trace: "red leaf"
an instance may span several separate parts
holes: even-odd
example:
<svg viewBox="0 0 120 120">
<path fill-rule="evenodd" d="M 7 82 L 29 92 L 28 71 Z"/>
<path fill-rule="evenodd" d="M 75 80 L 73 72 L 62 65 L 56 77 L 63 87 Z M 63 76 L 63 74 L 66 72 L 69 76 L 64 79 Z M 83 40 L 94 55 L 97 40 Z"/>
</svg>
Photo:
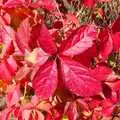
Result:
<svg viewBox="0 0 120 120">
<path fill-rule="evenodd" d="M 16 81 L 19 81 L 25 79 L 30 71 L 30 68 L 26 66 L 24 66 L 20 68 L 19 69 L 16 73 L 15 78 Z"/>
<path fill-rule="evenodd" d="M 44 120 L 44 116 L 42 112 L 37 110 L 36 113 L 36 120 Z"/>
<path fill-rule="evenodd" d="M 13 44 L 13 40 L 15 40 L 15 33 L 12 28 L 6 25 L 1 27 L 3 28 L 0 30 L 0 41 L 2 45 L 0 45 L 4 48 L 2 48 L 2 52 L 1 57 L 4 57 L 10 54 L 14 51 Z"/>
<path fill-rule="evenodd" d="M 46 62 L 49 56 L 48 54 L 44 52 L 41 48 L 37 48 L 35 49 L 31 52 L 29 53 L 25 56 L 25 60 L 33 64 L 42 65 Z"/>
<path fill-rule="evenodd" d="M 79 21 L 75 15 L 71 13 L 68 13 L 67 15 L 67 19 L 73 22 L 74 24 L 79 25 Z"/>
<path fill-rule="evenodd" d="M 115 21 L 112 26 L 112 33 L 116 34 L 114 33 L 119 32 L 120 32 L 120 26 L 119 28 L 120 24 L 120 17 L 118 17 Z"/>
<path fill-rule="evenodd" d="M 104 99 L 100 96 L 98 95 L 95 96 L 94 95 L 90 101 L 89 102 L 89 106 L 88 104 L 85 100 L 85 104 L 87 104 L 88 109 L 85 111 L 89 111 L 89 109 L 94 109 L 95 108 L 99 106 L 97 105 L 100 105 L 102 100 Z M 90 107 L 91 108 L 89 108 L 89 107 Z"/>
<path fill-rule="evenodd" d="M 83 26 L 75 30 L 69 37 L 65 42 L 64 40 L 60 48 L 60 53 L 61 51 L 63 55 L 73 56 L 79 54 L 83 52 L 89 48 L 92 47 L 93 43 L 93 42 L 96 38 L 97 32 L 94 25 L 91 25 L 87 26 Z"/>
<path fill-rule="evenodd" d="M 52 109 L 52 105 L 49 103 L 44 101 L 40 103 L 37 105 L 38 110 L 39 109 L 45 111 L 49 113 L 52 112 L 50 110 Z"/>
<path fill-rule="evenodd" d="M 93 7 L 96 2 L 95 0 L 82 0 L 82 3 L 86 6 L 90 8 Z"/>
<path fill-rule="evenodd" d="M 67 88 L 74 93 L 80 96 L 91 96 L 95 95 L 101 91 L 101 86 L 99 81 L 98 81 L 90 75 L 88 69 L 82 65 L 74 61 L 64 57 L 59 58 L 61 59 L 61 64 L 63 73 L 63 77 L 66 87 Z"/>
<path fill-rule="evenodd" d="M 91 48 L 87 48 L 89 49 L 80 54 L 75 56 L 74 57 L 73 59 L 88 67 L 89 67 L 93 66 L 91 65 L 93 58 L 97 56 L 98 54 L 97 49 L 95 45 L 94 44 Z"/>
<path fill-rule="evenodd" d="M 100 2 L 108 2 L 112 0 L 110 0 L 97 0 Z"/>
<path fill-rule="evenodd" d="M 7 106 L 10 107 L 16 104 L 20 99 L 20 88 L 18 84 L 17 86 L 16 86 L 8 92 L 7 99 Z"/>
<path fill-rule="evenodd" d="M 2 14 L 3 14 L 5 15 L 0 15 L 0 21 L 1 25 L 9 25 L 11 22 L 11 18 L 9 14 L 8 13 L 4 13 L 4 10 Z"/>
<path fill-rule="evenodd" d="M 109 77 L 112 73 L 113 72 L 112 69 L 111 70 L 108 66 L 104 65 L 100 65 L 95 68 L 96 69 L 91 70 L 91 75 L 93 76 L 98 80 L 103 81 L 108 80 Z"/>
<path fill-rule="evenodd" d="M 25 120 L 30 120 L 30 115 L 32 111 L 30 110 L 24 110 L 22 113 L 22 119 Z"/>
<path fill-rule="evenodd" d="M 47 9 L 48 10 L 54 10 L 56 8 L 55 1 L 53 0 L 44 0 L 44 2 L 41 0 L 38 1 L 42 1 L 42 4 L 41 4 L 43 8 Z"/>
<path fill-rule="evenodd" d="M 30 28 L 29 19 L 27 18 L 24 20 L 23 20 L 18 29 L 16 35 L 16 42 L 20 50 L 21 50 L 24 54 L 25 50 L 29 50 L 30 48 L 29 49 L 30 35 Z"/>
<path fill-rule="evenodd" d="M 10 56 L 7 60 L 7 62 L 8 66 L 7 66 L 12 76 L 13 75 L 14 75 L 17 70 L 18 64 L 17 66 L 16 60 L 12 57 L 14 56 Z"/>
<path fill-rule="evenodd" d="M 72 102 L 74 103 L 67 103 L 70 104 L 66 106 L 68 107 L 65 113 L 65 115 L 67 115 L 69 119 L 70 120 L 76 120 L 78 116 L 77 107 L 76 102 Z"/>
<path fill-rule="evenodd" d="M 120 90 L 120 79 L 117 79 L 113 82 L 109 82 L 107 83 L 113 91 L 117 91 Z"/>
<path fill-rule="evenodd" d="M 3 80 L 7 80 L 8 81 L 12 79 L 12 75 L 14 75 L 17 69 L 17 65 L 16 62 L 13 57 L 8 58 L 7 60 L 3 60 L 0 64 L 1 69 L 0 70 L 0 79 Z"/>
<path fill-rule="evenodd" d="M 113 45 L 113 50 L 116 51 L 120 49 L 120 43 L 119 45 L 120 41 L 120 32 L 116 32 L 118 33 L 112 35 Z"/>
<path fill-rule="evenodd" d="M 95 4 L 96 3 L 99 1 L 100 2 L 108 2 L 112 0 L 82 0 L 82 3 L 89 8 L 93 7 Z"/>
<path fill-rule="evenodd" d="M 5 2 L 4 7 L 10 8 L 19 6 L 20 5 L 24 5 L 22 4 L 26 1 L 24 0 L 7 0 L 9 1 Z"/>
<path fill-rule="evenodd" d="M 26 5 L 30 5 L 32 1 L 33 0 L 25 0 L 26 4 Z"/>
<path fill-rule="evenodd" d="M 54 92 L 57 86 L 58 81 L 57 76 L 57 72 L 56 63 L 51 61 L 47 61 L 44 65 L 40 67 L 38 71 L 34 77 L 33 82 L 32 80 L 33 87 L 35 91 L 36 94 L 41 98 L 46 99 L 53 95 Z"/>
<path fill-rule="evenodd" d="M 43 24 L 45 23 L 41 23 L 40 27 L 39 36 L 39 42 L 42 49 L 43 47 L 43 50 L 47 53 L 53 54 L 56 53 L 57 50 L 52 38 L 52 37 L 49 32 L 45 25 Z M 49 47 L 48 48 L 48 46 L 49 46 Z"/>
<path fill-rule="evenodd" d="M 114 110 L 115 106 L 113 104 L 113 106 L 106 108 L 105 107 L 102 111 L 102 115 L 107 117 L 112 115 L 112 114 Z"/>
<path fill-rule="evenodd" d="M 12 110 L 12 108 L 8 108 L 3 111 L 2 112 L 0 116 L 0 119 L 3 120 L 8 120 L 10 113 Z"/>
<path fill-rule="evenodd" d="M 57 29 L 61 29 L 63 26 L 63 25 L 62 21 L 55 21 L 53 25 L 53 28 Z"/>
<path fill-rule="evenodd" d="M 40 32 L 39 34 L 40 28 L 40 24 L 36 24 L 38 25 L 33 26 L 31 30 L 31 33 L 30 40 L 29 44 L 32 49 L 35 49 L 36 47 L 40 47 L 38 44 L 38 40 L 39 36 Z"/>
<path fill-rule="evenodd" d="M 99 33 L 100 43 L 100 57 L 103 57 L 101 58 L 105 60 L 112 51 L 113 49 L 113 44 L 111 35 L 107 29 L 103 29 L 105 30 L 101 31 L 100 35 Z"/>
<path fill-rule="evenodd" d="M 6 61 L 2 61 L 2 63 L 0 65 L 1 70 L 0 71 L 0 79 L 3 80 L 7 80 L 7 81 L 11 80 L 11 76 L 12 78 L 10 71 L 8 69 Z"/>
<path fill-rule="evenodd" d="M 41 25 L 37 25 L 35 29 L 34 27 L 33 35 L 32 36 L 33 38 L 31 39 L 35 38 L 35 40 L 38 40 L 40 47 L 47 53 L 51 54 L 55 54 L 57 50 L 57 49 L 51 35 L 50 34 L 48 30 L 42 21 Z M 34 32 L 35 31 L 37 32 Z"/>
<path fill-rule="evenodd" d="M 111 98 L 112 94 L 112 90 L 107 84 L 103 83 L 102 86 L 103 96 L 104 94 L 105 98 Z"/>
<path fill-rule="evenodd" d="M 41 0 L 36 0 L 36 2 L 34 2 L 30 5 L 32 6 L 30 7 L 37 8 L 41 7 L 47 10 L 55 10 L 56 8 L 56 6 L 54 0 L 43 0 L 45 1 Z"/>
</svg>

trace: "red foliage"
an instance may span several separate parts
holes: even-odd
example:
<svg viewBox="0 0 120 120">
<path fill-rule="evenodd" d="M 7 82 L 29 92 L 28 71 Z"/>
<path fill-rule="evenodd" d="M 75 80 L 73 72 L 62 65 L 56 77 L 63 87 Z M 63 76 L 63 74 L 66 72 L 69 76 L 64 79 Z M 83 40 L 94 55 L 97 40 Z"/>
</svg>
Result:
<svg viewBox="0 0 120 120">
<path fill-rule="evenodd" d="M 76 15 L 72 13 L 65 13 L 60 11 L 58 2 L 54 0 L 34 0 L 36 1 L 28 0 L 3 0 L 0 3 L 0 26 L 0 32 L 0 91 L 5 98 L 5 104 L 0 113 L 0 120 L 8 120 L 12 118 L 20 120 L 61 120 L 66 117 L 69 120 L 80 120 L 78 119 L 86 120 L 91 118 L 91 120 L 96 120 L 101 117 L 110 117 L 116 110 L 120 102 L 120 78 L 117 74 L 117 71 L 111 68 L 108 62 L 109 56 L 115 53 L 119 55 L 120 47 L 120 31 L 119 24 L 120 18 L 118 17 L 116 21 L 114 21 L 112 25 L 108 25 L 105 29 L 92 23 L 80 25 Z M 82 4 L 86 5 L 89 8 L 93 7 L 97 2 L 108 2 L 111 0 L 82 0 Z M 113 62 L 120 64 L 120 58 Z M 67 2 L 74 2 L 74 1 L 71 0 Z M 48 17 L 49 15 L 49 20 L 47 21 Z M 51 22 L 49 27 L 49 22 Z"/>
</svg>

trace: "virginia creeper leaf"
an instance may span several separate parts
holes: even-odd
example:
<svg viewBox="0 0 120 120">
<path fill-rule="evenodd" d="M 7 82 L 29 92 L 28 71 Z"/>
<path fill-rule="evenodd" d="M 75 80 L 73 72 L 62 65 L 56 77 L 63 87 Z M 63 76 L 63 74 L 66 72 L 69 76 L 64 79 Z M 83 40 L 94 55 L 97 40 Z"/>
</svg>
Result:
<svg viewBox="0 0 120 120">
<path fill-rule="evenodd" d="M 25 60 L 33 64 L 41 65 L 45 63 L 47 60 L 49 56 L 49 54 L 45 53 L 41 48 L 37 48 L 35 49 L 31 52 L 29 53 L 25 56 Z"/>
<path fill-rule="evenodd" d="M 101 31 L 100 35 L 99 33 L 100 43 L 100 52 L 99 50 L 100 54 L 100 58 L 101 56 L 104 61 L 109 55 L 112 51 L 113 49 L 113 44 L 112 37 L 108 30 L 107 29 L 103 29 L 105 30 Z"/>
<path fill-rule="evenodd" d="M 61 51 L 63 55 L 72 56 L 79 54 L 83 52 L 89 48 L 92 47 L 93 43 L 93 42 L 96 38 L 97 32 L 94 25 L 91 25 L 87 26 L 83 26 L 74 31 L 65 42 L 64 40 L 60 48 L 60 53 Z"/>
<path fill-rule="evenodd" d="M 20 86 L 18 85 L 16 86 L 8 92 L 7 99 L 7 103 L 8 107 L 15 105 L 20 99 Z"/>
<path fill-rule="evenodd" d="M 120 23 L 120 17 L 118 17 L 114 22 L 112 26 L 112 33 L 114 34 L 118 32 L 120 32 L 120 27 L 119 29 Z"/>
<path fill-rule="evenodd" d="M 56 63 L 52 61 L 48 61 L 43 65 L 41 66 L 36 74 L 33 79 L 32 84 L 36 94 L 37 95 L 41 98 L 46 99 L 53 95 L 54 92 L 57 86 L 58 81 L 57 78 L 57 72 Z"/>
<path fill-rule="evenodd" d="M 57 50 L 57 49 L 51 35 L 50 34 L 47 28 L 43 22 L 42 22 L 40 26 L 37 28 L 39 33 L 38 40 L 39 43 L 41 48 L 47 53 L 51 54 L 55 54 Z"/>
<path fill-rule="evenodd" d="M 14 50 L 13 44 L 13 40 L 15 40 L 15 34 L 14 30 L 10 27 L 6 25 L 2 26 L 2 28 L 0 30 L 0 36 L 1 46 L 2 48 L 1 57 L 5 57 L 11 54 Z"/>
<path fill-rule="evenodd" d="M 95 4 L 95 3 L 100 2 L 107 2 L 111 0 L 82 0 L 82 3 L 89 8 L 93 7 Z"/>
<path fill-rule="evenodd" d="M 29 19 L 27 18 L 24 20 L 23 20 L 18 29 L 16 35 L 16 42 L 20 50 L 24 53 L 27 48 L 27 50 L 31 49 L 29 48 L 30 34 L 30 28 Z"/>
<path fill-rule="evenodd" d="M 69 59 L 70 58 L 63 57 L 59 58 L 61 59 L 61 63 L 63 74 L 64 79 L 66 88 L 67 88 L 75 94 L 81 96 L 91 96 L 95 95 L 101 91 L 101 86 L 100 82 L 95 79 L 95 78 L 91 76 L 87 68 L 80 64 L 74 61 Z"/>
<path fill-rule="evenodd" d="M 3 80 L 7 80 L 7 81 L 11 80 L 12 76 L 13 75 L 14 75 L 17 69 L 17 65 L 16 62 L 12 56 L 11 57 L 2 61 L 1 60 L 0 67 L 1 67 L 0 72 L 0 79 Z"/>
<path fill-rule="evenodd" d="M 96 58 L 98 54 L 97 49 L 95 45 L 93 45 L 93 46 L 89 48 L 85 51 L 84 52 L 77 55 L 73 57 L 73 59 L 88 67 L 91 67 L 93 65 L 94 67 L 94 64 L 90 64 L 94 61 L 92 61 L 95 56 Z"/>
<path fill-rule="evenodd" d="M 77 107 L 76 102 L 72 102 L 74 103 L 67 103 L 69 104 L 65 106 L 68 106 L 67 111 L 66 109 L 65 115 L 67 115 L 69 119 L 70 120 L 76 120 L 78 116 Z"/>
<path fill-rule="evenodd" d="M 98 80 L 103 81 L 108 80 L 109 77 L 112 73 L 113 72 L 112 69 L 105 65 L 100 65 L 96 66 L 96 68 L 91 70 L 91 75 L 93 76 Z"/>
<path fill-rule="evenodd" d="M 93 7 L 96 2 L 95 0 L 82 0 L 82 3 L 89 8 Z"/>
<path fill-rule="evenodd" d="M 44 0 L 44 3 L 43 0 L 37 0 L 30 5 L 30 6 L 34 8 L 38 8 L 41 7 L 47 10 L 55 10 L 56 8 L 56 6 L 54 0 Z"/>
<path fill-rule="evenodd" d="M 120 49 L 120 43 L 119 45 L 120 41 L 120 32 L 116 32 L 118 33 L 112 35 L 113 46 L 113 50 L 116 51 Z"/>
<path fill-rule="evenodd" d="M 25 120 L 29 120 L 30 119 L 30 115 L 32 111 L 30 110 L 24 110 L 22 113 L 22 119 Z"/>
</svg>

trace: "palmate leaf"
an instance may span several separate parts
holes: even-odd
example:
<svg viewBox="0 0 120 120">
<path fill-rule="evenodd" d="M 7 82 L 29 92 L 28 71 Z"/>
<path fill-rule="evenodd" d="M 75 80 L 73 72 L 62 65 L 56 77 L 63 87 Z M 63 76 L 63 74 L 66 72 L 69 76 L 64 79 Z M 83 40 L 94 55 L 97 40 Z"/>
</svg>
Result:
<svg viewBox="0 0 120 120">
<path fill-rule="evenodd" d="M 91 76 L 88 69 L 82 65 L 68 58 L 64 57 L 60 57 L 62 69 L 62 73 L 64 81 L 66 88 L 73 92 L 74 94 L 85 97 L 87 96 L 91 96 L 95 95 L 101 91 L 101 86 L 100 82 L 96 80 L 96 79 Z"/>
<path fill-rule="evenodd" d="M 57 74 L 56 62 L 54 61 L 47 61 L 45 64 L 40 67 L 38 71 L 34 77 L 32 82 L 33 88 L 35 91 L 35 92 L 40 98 L 45 99 L 46 99 L 53 95 L 54 92 L 57 86 L 58 81 Z"/>
</svg>

